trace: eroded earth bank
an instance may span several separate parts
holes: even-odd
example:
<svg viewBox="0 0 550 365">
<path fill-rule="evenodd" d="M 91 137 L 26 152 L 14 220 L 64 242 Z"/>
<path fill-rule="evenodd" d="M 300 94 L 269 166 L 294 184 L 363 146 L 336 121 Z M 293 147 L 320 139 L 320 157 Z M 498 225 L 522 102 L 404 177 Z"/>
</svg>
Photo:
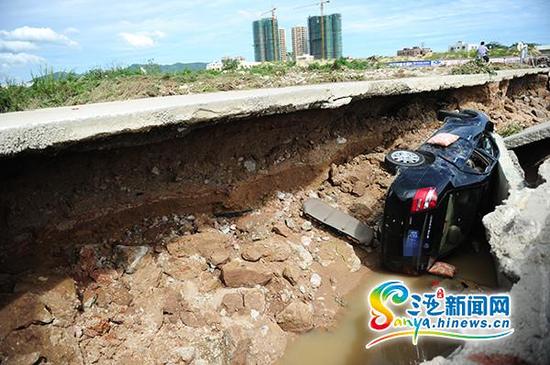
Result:
<svg viewBox="0 0 550 365">
<path fill-rule="evenodd" d="M 550 95 L 547 75 L 537 75 L 481 86 L 418 94 L 370 98 L 332 110 L 311 110 L 289 114 L 229 120 L 191 130 L 169 128 L 151 130 L 145 135 L 133 134 L 3 159 L 0 163 L 0 293 L 0 360 L 4 363 L 123 363 L 266 364 L 276 362 L 298 335 L 314 328 L 334 327 L 346 304 L 346 296 L 379 267 L 378 247 L 354 248 L 349 242 L 302 218 L 300 205 L 307 196 L 316 196 L 376 227 L 382 214 L 384 194 L 394 178 L 381 167 L 385 152 L 395 147 L 414 148 L 440 126 L 434 114 L 437 109 L 473 108 L 487 112 L 500 132 L 532 125 L 550 118 Z"/>
</svg>

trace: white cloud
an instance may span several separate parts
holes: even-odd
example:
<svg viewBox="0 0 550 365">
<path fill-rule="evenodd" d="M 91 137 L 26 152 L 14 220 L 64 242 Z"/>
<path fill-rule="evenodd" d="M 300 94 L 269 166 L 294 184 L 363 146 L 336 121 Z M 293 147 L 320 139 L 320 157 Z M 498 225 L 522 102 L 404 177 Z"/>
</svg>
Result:
<svg viewBox="0 0 550 365">
<path fill-rule="evenodd" d="M 80 33 L 80 30 L 76 28 L 72 27 L 67 27 L 69 28 L 64 29 L 63 33 L 68 34 L 76 34 Z"/>
<path fill-rule="evenodd" d="M 30 42 L 26 41 L 5 41 L 0 39 L 0 53 L 3 52 L 17 53 L 36 49 L 37 47 L 36 45 Z"/>
<path fill-rule="evenodd" d="M 156 41 L 161 38 L 165 37 L 165 33 L 159 30 L 151 32 L 144 32 L 136 33 L 122 32 L 118 35 L 123 38 L 128 44 L 136 48 L 148 48 L 156 46 Z"/>
<path fill-rule="evenodd" d="M 4 67 L 9 67 L 15 65 L 27 64 L 32 63 L 42 63 L 47 61 L 44 58 L 34 55 L 26 53 L 0 53 L 0 64 Z"/>
<path fill-rule="evenodd" d="M 23 27 L 17 28 L 11 31 L 0 30 L 0 37 L 8 40 L 33 42 L 40 43 L 52 43 L 63 44 L 69 46 L 77 46 L 78 43 L 70 39 L 65 35 L 56 32 L 50 28 L 45 27 L 43 28 L 39 28 L 24 26 Z"/>
</svg>

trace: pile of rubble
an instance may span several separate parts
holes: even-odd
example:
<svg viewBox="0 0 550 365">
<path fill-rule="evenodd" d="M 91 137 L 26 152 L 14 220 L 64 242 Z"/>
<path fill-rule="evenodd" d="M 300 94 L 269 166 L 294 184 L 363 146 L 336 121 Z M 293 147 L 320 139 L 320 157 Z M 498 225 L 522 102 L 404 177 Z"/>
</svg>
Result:
<svg viewBox="0 0 550 365">
<path fill-rule="evenodd" d="M 328 234 L 300 216 L 301 201 L 307 197 L 306 193 L 294 194 L 281 192 L 261 210 L 236 218 L 214 218 L 207 216 L 179 218 L 189 230 L 154 247 L 101 244 L 89 244 L 77 248 L 70 268 L 58 267 L 47 272 L 33 271 L 9 283 L 10 276 L 5 278 L 5 285 L 12 285 L 13 294 L 3 296 L 4 302 L 0 311 L 1 337 L 0 352 L 5 363 L 33 363 L 42 360 L 55 363 L 248 363 L 272 363 L 283 354 L 288 338 L 316 327 L 326 327 L 334 322 L 344 295 L 357 284 L 365 270 L 351 245 L 339 238 Z"/>
</svg>

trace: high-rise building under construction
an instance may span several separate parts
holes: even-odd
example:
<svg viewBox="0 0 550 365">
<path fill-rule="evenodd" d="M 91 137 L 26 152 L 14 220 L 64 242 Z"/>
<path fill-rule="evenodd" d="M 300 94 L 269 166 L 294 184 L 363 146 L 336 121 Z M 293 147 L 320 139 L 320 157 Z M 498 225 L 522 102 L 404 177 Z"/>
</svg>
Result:
<svg viewBox="0 0 550 365">
<path fill-rule="evenodd" d="M 253 22 L 253 31 L 254 47 L 255 61 L 259 62 L 272 61 L 280 61 L 280 47 L 278 23 L 276 18 L 265 18 Z"/>
<path fill-rule="evenodd" d="M 341 14 L 333 14 L 320 17 L 322 16 L 312 16 L 308 18 L 310 53 L 316 59 L 338 59 L 342 57 L 342 25 Z"/>
<path fill-rule="evenodd" d="M 280 61 L 286 62 L 287 60 L 287 54 L 286 37 L 286 33 L 285 29 L 281 28 L 280 30 L 279 28 L 279 39 Z"/>
<path fill-rule="evenodd" d="M 291 28 L 292 38 L 292 50 L 294 57 L 303 55 L 308 54 L 309 50 L 308 33 L 308 28 L 304 26 L 296 26 Z"/>
</svg>

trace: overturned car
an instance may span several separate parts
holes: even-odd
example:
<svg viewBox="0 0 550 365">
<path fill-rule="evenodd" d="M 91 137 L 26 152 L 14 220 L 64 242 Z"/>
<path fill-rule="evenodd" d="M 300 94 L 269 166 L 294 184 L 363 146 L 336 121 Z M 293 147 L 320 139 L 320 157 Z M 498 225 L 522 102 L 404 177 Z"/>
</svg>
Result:
<svg viewBox="0 0 550 365">
<path fill-rule="evenodd" d="M 493 125 L 485 114 L 471 110 L 463 110 L 459 112 L 440 111 L 437 116 L 446 123 L 429 140 L 414 151 L 406 150 L 391 151 L 386 157 L 386 163 L 389 169 L 395 171 L 397 175 L 387 194 L 381 232 L 382 258 L 383 263 L 389 270 L 413 274 L 419 274 L 427 270 L 440 258 L 448 254 L 465 241 L 474 225 L 488 208 L 488 194 L 493 185 L 495 167 L 499 157 L 499 151 L 491 134 Z"/>
</svg>

